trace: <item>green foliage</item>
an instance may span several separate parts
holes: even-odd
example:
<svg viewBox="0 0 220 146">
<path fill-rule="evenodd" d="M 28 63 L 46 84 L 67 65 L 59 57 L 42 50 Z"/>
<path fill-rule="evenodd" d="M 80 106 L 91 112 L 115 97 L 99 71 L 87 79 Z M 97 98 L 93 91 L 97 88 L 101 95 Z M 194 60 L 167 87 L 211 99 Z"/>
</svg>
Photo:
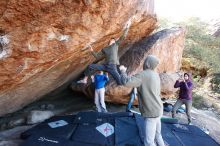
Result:
<svg viewBox="0 0 220 146">
<path fill-rule="evenodd" d="M 214 73 L 220 72 L 220 63 L 219 65 L 220 59 L 220 39 L 213 36 L 209 34 L 208 26 L 209 25 L 204 22 L 203 22 L 198 19 L 193 18 L 186 22 L 185 24 L 187 28 L 186 42 L 185 46 L 184 57 L 186 57 L 195 58 L 204 62 L 208 65 L 210 69 L 212 69 Z"/>
<path fill-rule="evenodd" d="M 162 17 L 159 21 L 160 27 L 160 29 L 162 29 L 173 26 L 181 26 L 185 27 L 187 31 L 185 41 L 185 47 L 183 53 L 183 57 L 189 59 L 189 63 L 190 61 L 196 68 L 193 73 L 195 77 L 200 77 L 200 74 L 196 73 L 195 70 L 202 69 L 207 69 L 209 74 L 212 75 L 213 73 L 213 79 L 211 80 L 212 86 L 213 91 L 216 92 L 220 93 L 220 37 L 215 37 L 211 34 L 210 33 L 210 25 L 202 21 L 198 18 L 191 18 L 186 21 L 178 23 L 175 24 L 170 22 L 166 19 Z M 194 106 L 199 106 L 199 103 L 202 102 L 202 97 L 194 94 L 196 102 L 193 104 L 197 104 Z M 196 78 L 196 80 L 200 81 L 200 78 Z"/>
<path fill-rule="evenodd" d="M 212 90 L 218 93 L 220 93 L 220 74 L 214 74 L 212 80 L 211 79 L 212 86 Z"/>
<path fill-rule="evenodd" d="M 187 21 L 174 24 L 173 25 L 184 26 L 187 28 L 187 32 L 186 36 L 185 47 L 183 54 L 183 57 L 191 58 L 196 59 L 204 63 L 200 66 L 197 67 L 202 68 L 204 64 L 205 63 L 205 67 L 207 66 L 211 69 L 213 73 L 219 73 L 220 71 L 220 38 L 217 38 L 211 35 L 209 29 L 210 26 L 206 23 L 202 21 L 198 18 L 191 18 L 187 20 Z M 160 25 L 168 26 L 170 25 L 167 20 L 162 19 L 162 24 Z"/>
<path fill-rule="evenodd" d="M 185 49 L 182 56 L 191 58 L 192 62 L 193 62 L 193 58 L 199 60 L 198 62 L 203 62 L 203 65 L 202 63 L 196 66 L 198 67 L 198 68 L 202 66 L 204 68 L 208 67 L 209 69 L 210 67 L 210 73 L 213 74 L 213 79 L 211 80 L 212 86 L 212 91 L 220 93 L 220 74 L 219 76 L 220 70 L 220 38 L 217 38 L 209 34 L 208 26 L 209 25 L 197 19 L 192 19 L 189 21 L 191 22 L 186 24 L 186 26 L 188 31 L 186 37 Z M 195 63 L 193 64 L 197 64 L 199 63 Z"/>
<path fill-rule="evenodd" d="M 192 103 L 193 107 L 200 109 L 203 107 L 203 103 L 205 102 L 204 99 L 204 97 L 197 94 L 193 92 L 192 99 L 193 100 Z"/>
</svg>

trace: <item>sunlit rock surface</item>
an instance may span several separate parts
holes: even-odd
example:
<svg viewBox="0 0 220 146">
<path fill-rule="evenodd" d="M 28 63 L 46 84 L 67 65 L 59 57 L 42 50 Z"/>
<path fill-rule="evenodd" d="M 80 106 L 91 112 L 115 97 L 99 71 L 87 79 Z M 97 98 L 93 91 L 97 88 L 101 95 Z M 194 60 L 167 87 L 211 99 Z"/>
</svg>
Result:
<svg viewBox="0 0 220 146">
<path fill-rule="evenodd" d="M 161 83 L 164 83 L 163 79 L 167 79 L 167 85 L 166 87 L 166 84 L 161 84 L 161 90 L 162 92 L 161 97 L 166 96 L 164 97 L 172 96 L 176 90 L 171 90 L 171 85 L 168 85 L 169 84 L 176 83 L 174 82 L 176 81 L 172 82 L 179 77 L 172 77 L 168 74 L 170 73 L 174 73 L 178 71 L 180 69 L 181 65 L 182 53 L 184 48 L 185 36 L 185 29 L 180 27 L 181 28 L 176 28 L 166 29 L 158 32 L 148 37 L 147 37 L 136 43 L 121 57 L 120 62 L 122 64 L 128 67 L 127 71 L 129 75 L 132 75 L 138 73 L 138 72 L 143 70 L 143 64 L 145 59 L 147 55 L 152 54 L 156 56 L 160 59 L 160 63 L 157 68 L 156 71 L 159 73 L 167 73 L 166 78 L 161 78 Z M 127 103 L 128 97 L 130 90 L 126 89 L 126 87 L 115 87 L 115 83 L 114 85 L 107 86 L 107 100 L 111 101 L 113 99 L 114 102 L 121 103 Z"/>
<path fill-rule="evenodd" d="M 0 116 L 17 110 L 36 100 L 66 83 L 71 80 L 76 78 L 84 70 L 86 66 L 94 61 L 94 59 L 86 48 L 88 44 L 92 45 L 97 52 L 107 45 L 110 38 L 121 36 L 123 28 L 129 19 L 133 16 L 132 24 L 129 31 L 128 37 L 123 42 L 120 48 L 120 52 L 123 53 L 122 49 L 148 35 L 155 29 L 157 21 L 154 12 L 154 0 L 32 0 L 1 0 L 0 3 Z"/>
<path fill-rule="evenodd" d="M 175 28 L 167 29 L 160 31 L 133 44 L 125 54 L 120 58 L 120 63 L 128 67 L 128 74 L 131 75 L 135 74 L 143 70 L 143 63 L 147 55 L 151 54 L 155 55 L 160 59 L 160 63 L 156 70 L 160 73 L 161 81 L 161 97 L 172 97 L 176 91 L 173 87 L 175 81 L 180 77 L 175 73 L 180 70 L 183 48 L 184 50 L 185 32 L 186 32 L 184 28 L 178 27 L 180 28 Z M 113 80 L 113 78 L 106 88 L 106 100 L 115 103 L 127 103 L 131 89 L 123 86 L 117 86 Z M 78 91 L 82 91 L 86 95 L 93 98 L 93 90 L 90 85 L 78 84 L 73 84 L 72 86 L 73 90 Z M 134 102 L 137 104 L 137 101 Z"/>
</svg>

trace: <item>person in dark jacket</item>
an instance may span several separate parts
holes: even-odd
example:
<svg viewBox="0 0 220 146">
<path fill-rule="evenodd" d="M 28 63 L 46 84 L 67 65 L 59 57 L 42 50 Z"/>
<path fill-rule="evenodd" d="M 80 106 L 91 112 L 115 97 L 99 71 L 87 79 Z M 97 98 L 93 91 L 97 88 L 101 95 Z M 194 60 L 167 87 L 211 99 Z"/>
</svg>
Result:
<svg viewBox="0 0 220 146">
<path fill-rule="evenodd" d="M 116 82 L 118 85 L 122 85 L 120 75 L 118 71 L 118 65 L 120 65 L 119 60 L 118 53 L 118 49 L 120 42 L 124 39 L 127 34 L 131 23 L 131 18 L 126 25 L 123 35 L 118 39 L 117 40 L 113 38 L 110 41 L 108 46 L 104 48 L 99 52 L 94 52 L 93 48 L 90 45 L 90 50 L 93 56 L 98 60 L 105 58 L 105 63 L 103 64 L 90 64 L 87 68 L 84 74 L 85 74 L 85 78 L 79 81 L 77 82 L 79 83 L 87 83 L 88 76 L 89 76 L 94 73 L 91 71 L 101 70 L 107 72 L 109 72 L 116 81 Z"/>
<path fill-rule="evenodd" d="M 180 88 L 179 95 L 179 97 L 174 105 L 173 109 L 172 110 L 172 117 L 175 118 L 177 109 L 182 105 L 185 104 L 186 108 L 186 113 L 188 120 L 188 124 L 192 123 L 191 122 L 191 115 L 190 113 L 192 105 L 192 92 L 193 84 L 190 78 L 190 75 L 188 73 L 184 73 L 184 77 L 181 76 L 180 79 L 177 80 L 174 86 L 174 88 Z"/>
</svg>

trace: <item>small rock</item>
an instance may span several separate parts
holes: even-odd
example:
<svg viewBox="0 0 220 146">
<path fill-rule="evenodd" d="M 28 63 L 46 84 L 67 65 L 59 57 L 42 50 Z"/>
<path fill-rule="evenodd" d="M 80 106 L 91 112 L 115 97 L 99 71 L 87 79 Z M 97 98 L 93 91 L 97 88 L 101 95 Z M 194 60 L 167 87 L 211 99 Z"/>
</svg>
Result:
<svg viewBox="0 0 220 146">
<path fill-rule="evenodd" d="M 209 130 L 207 128 L 203 127 L 200 129 L 205 132 L 205 133 L 209 135 Z"/>
<path fill-rule="evenodd" d="M 44 104 L 39 107 L 43 110 L 53 110 L 55 106 L 52 104 Z"/>
<path fill-rule="evenodd" d="M 21 140 L 3 140 L 5 141 L 0 141 L 0 146 L 20 146 L 21 145 L 23 141 Z"/>
<path fill-rule="evenodd" d="M 48 104 L 47 106 L 47 110 L 52 110 L 56 107 L 52 104 Z"/>
<path fill-rule="evenodd" d="M 0 141 L 6 140 L 10 140 L 8 139 L 13 140 L 11 139 L 15 140 L 13 139 L 18 139 L 20 138 L 20 134 L 25 131 L 33 127 L 34 126 L 17 126 L 19 127 L 15 127 L 15 128 L 3 131 L 0 132 Z"/>
<path fill-rule="evenodd" d="M 196 118 L 194 117 L 192 117 L 192 120 L 196 120 Z"/>
<path fill-rule="evenodd" d="M 84 4 L 87 5 L 87 6 L 92 4 L 92 0 L 83 0 Z"/>
<path fill-rule="evenodd" d="M 46 109 L 46 105 L 44 104 L 39 107 L 43 110 L 45 110 Z"/>
<path fill-rule="evenodd" d="M 212 102 L 206 99 L 204 99 L 203 104 L 206 108 L 211 108 L 213 104 L 212 103 Z"/>
<path fill-rule="evenodd" d="M 204 107 L 203 106 L 202 110 L 208 110 L 208 108 Z"/>
<path fill-rule="evenodd" d="M 7 124 L 5 123 L 3 124 L 1 124 L 0 129 L 1 130 L 5 130 L 7 128 Z"/>
<path fill-rule="evenodd" d="M 19 126 L 25 123 L 25 119 L 23 118 L 19 119 L 13 120 L 8 123 L 8 126 L 11 127 Z"/>
<path fill-rule="evenodd" d="M 216 114 L 219 114 L 220 116 L 220 108 L 215 109 L 216 111 L 215 110 Z"/>
<path fill-rule="evenodd" d="M 29 115 L 28 116 L 27 120 L 27 124 L 34 124 L 42 122 L 47 119 L 55 115 L 54 114 L 52 111 L 39 111 L 35 110 L 37 111 L 31 111 Z"/>
</svg>

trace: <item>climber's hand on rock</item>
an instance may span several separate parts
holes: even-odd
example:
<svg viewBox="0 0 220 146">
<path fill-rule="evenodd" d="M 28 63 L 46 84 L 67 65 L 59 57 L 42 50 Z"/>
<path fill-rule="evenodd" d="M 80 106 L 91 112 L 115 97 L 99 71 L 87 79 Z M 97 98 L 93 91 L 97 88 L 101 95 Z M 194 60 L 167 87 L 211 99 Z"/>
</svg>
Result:
<svg viewBox="0 0 220 146">
<path fill-rule="evenodd" d="M 94 75 L 91 75 L 91 79 L 93 83 L 94 81 Z"/>
<path fill-rule="evenodd" d="M 125 23 L 127 24 L 125 24 L 123 29 L 125 30 L 129 28 L 131 24 L 131 18 Z"/>
<path fill-rule="evenodd" d="M 119 68 L 121 72 L 126 72 L 127 68 L 128 67 L 126 67 L 123 65 L 122 64 Z"/>
<path fill-rule="evenodd" d="M 108 72 L 105 72 L 105 74 L 108 78 Z"/>
<path fill-rule="evenodd" d="M 131 20 L 130 18 L 126 24 L 125 28 L 129 28 L 131 24 Z"/>
<path fill-rule="evenodd" d="M 92 53 L 94 51 L 91 45 L 88 45 L 89 48 Z"/>
<path fill-rule="evenodd" d="M 125 26 L 125 28 L 129 28 L 130 27 L 132 22 L 135 17 L 136 16 L 132 16 L 127 22 Z"/>
</svg>

